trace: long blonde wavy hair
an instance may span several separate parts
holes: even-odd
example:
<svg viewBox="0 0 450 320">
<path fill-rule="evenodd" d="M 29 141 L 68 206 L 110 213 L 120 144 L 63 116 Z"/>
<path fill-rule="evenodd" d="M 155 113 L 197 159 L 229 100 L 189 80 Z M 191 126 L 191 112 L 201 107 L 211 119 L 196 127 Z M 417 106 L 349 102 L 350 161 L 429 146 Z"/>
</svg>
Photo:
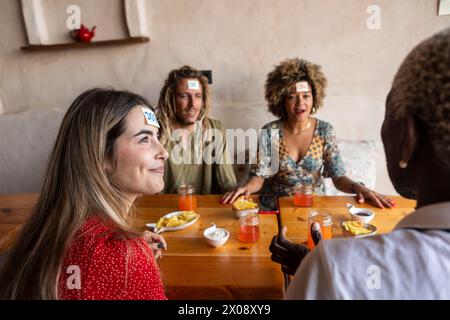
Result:
<svg viewBox="0 0 450 320">
<path fill-rule="evenodd" d="M 90 216 L 95 214 L 125 237 L 137 237 L 131 226 L 130 204 L 126 202 L 123 191 L 109 178 L 113 172 L 107 172 L 105 163 L 111 163 L 115 171 L 114 152 L 115 141 L 125 129 L 125 117 L 135 106 L 142 105 L 152 108 L 145 98 L 129 92 L 104 89 L 92 89 L 81 94 L 69 108 L 61 124 L 57 138 L 51 153 L 40 196 L 31 216 L 24 226 L 21 234 L 12 249 L 11 254 L 4 267 L 0 276 L 0 299 L 58 299 L 57 289 L 59 274 L 67 248 L 75 233 Z"/>
<path fill-rule="evenodd" d="M 199 80 L 203 91 L 203 106 L 199 115 L 199 119 L 202 123 L 203 129 L 207 129 L 208 125 L 208 121 L 204 121 L 207 117 L 211 108 L 209 87 L 207 78 L 199 71 L 189 66 L 184 66 L 182 67 L 171 71 L 168 76 L 161 90 L 157 107 L 157 116 L 161 126 L 161 143 L 166 146 L 169 141 L 172 130 L 172 124 L 176 117 L 176 89 L 178 82 L 182 79 L 186 79 L 191 78 Z"/>
</svg>

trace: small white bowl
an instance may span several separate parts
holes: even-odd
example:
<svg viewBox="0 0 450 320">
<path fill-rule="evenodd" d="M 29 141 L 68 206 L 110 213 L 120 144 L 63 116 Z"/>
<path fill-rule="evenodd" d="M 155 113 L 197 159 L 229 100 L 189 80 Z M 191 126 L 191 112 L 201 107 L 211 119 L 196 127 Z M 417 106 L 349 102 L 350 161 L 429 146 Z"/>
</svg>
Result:
<svg viewBox="0 0 450 320">
<path fill-rule="evenodd" d="M 373 219 L 375 217 L 375 213 L 372 211 L 368 209 L 362 208 L 358 208 L 352 205 L 347 204 L 348 209 L 352 220 L 357 221 L 359 221 L 365 223 L 370 223 Z"/>
<path fill-rule="evenodd" d="M 228 239 L 230 234 L 229 231 L 223 228 L 217 228 L 215 224 L 213 222 L 210 227 L 206 229 L 205 228 L 204 234 L 203 232 L 205 238 L 208 243 L 209 244 L 214 247 L 219 247 L 223 245 L 227 242 Z M 224 236 L 219 238 L 215 238 L 212 233 L 224 233 Z"/>
<path fill-rule="evenodd" d="M 244 210 L 239 210 L 233 209 L 233 211 L 236 217 L 236 218 L 240 219 L 239 218 L 245 215 L 252 214 L 257 214 L 259 212 L 259 208 L 257 206 L 256 208 Z"/>
</svg>

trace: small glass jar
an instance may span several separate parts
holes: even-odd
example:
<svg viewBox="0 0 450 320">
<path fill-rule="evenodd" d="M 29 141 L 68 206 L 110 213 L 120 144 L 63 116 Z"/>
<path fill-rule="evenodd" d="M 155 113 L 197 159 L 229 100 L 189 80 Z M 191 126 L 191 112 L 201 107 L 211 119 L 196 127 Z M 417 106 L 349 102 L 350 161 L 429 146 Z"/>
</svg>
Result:
<svg viewBox="0 0 450 320">
<path fill-rule="evenodd" d="M 260 237 L 260 229 L 259 227 L 260 223 L 259 214 L 247 214 L 239 217 L 239 232 L 238 237 L 239 241 L 246 243 L 253 243 L 258 241 Z"/>
<path fill-rule="evenodd" d="M 197 200 L 195 194 L 195 189 L 193 185 L 189 184 L 184 184 L 179 186 L 178 191 L 178 209 L 181 211 L 196 211 L 197 209 Z"/>
<path fill-rule="evenodd" d="M 328 211 L 320 210 L 314 210 L 309 213 L 308 218 L 307 244 L 310 249 L 314 248 L 314 245 L 311 234 L 311 226 L 314 222 L 318 222 L 320 225 L 322 237 L 322 240 L 327 240 L 332 238 L 332 224 L 333 224 L 331 215 Z"/>
<path fill-rule="evenodd" d="M 294 205 L 298 207 L 312 207 L 313 203 L 313 185 L 309 184 L 299 184 L 301 185 L 297 185 L 294 189 Z"/>
</svg>

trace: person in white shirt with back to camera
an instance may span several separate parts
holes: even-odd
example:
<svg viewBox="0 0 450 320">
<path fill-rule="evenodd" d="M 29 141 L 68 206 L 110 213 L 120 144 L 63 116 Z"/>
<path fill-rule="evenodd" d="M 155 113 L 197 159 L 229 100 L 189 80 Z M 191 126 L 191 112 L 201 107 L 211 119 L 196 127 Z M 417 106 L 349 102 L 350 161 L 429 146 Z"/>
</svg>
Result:
<svg viewBox="0 0 450 320">
<path fill-rule="evenodd" d="M 395 77 L 386 101 L 386 111 L 381 133 L 386 155 L 388 171 L 395 188 L 400 195 L 417 200 L 416 210 L 401 220 L 391 233 L 359 239 L 340 238 L 321 242 L 311 253 L 303 246 L 285 239 L 286 228 L 281 235 L 275 237 L 270 248 L 273 260 L 283 265 L 283 269 L 296 274 L 286 292 L 285 299 L 450 299 L 450 69 L 450 27 L 425 40 L 412 50 L 403 62 Z"/>
</svg>

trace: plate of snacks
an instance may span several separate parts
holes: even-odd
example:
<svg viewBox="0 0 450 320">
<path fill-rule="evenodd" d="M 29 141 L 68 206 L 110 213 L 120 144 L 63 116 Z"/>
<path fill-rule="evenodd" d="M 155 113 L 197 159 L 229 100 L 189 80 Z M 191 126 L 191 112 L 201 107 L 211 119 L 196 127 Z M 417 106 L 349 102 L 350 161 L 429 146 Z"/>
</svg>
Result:
<svg viewBox="0 0 450 320">
<path fill-rule="evenodd" d="M 377 229 L 374 225 L 366 223 L 364 223 L 360 221 L 345 221 L 341 223 L 341 226 L 347 236 L 351 236 L 353 237 L 360 238 L 373 235 L 376 234 Z"/>
<path fill-rule="evenodd" d="M 159 233 L 167 231 L 172 231 L 181 230 L 193 225 L 199 218 L 201 216 L 193 211 L 177 211 L 165 215 L 159 219 L 157 223 L 147 223 L 146 226 L 154 230 L 154 232 Z"/>
<path fill-rule="evenodd" d="M 235 214 L 237 218 L 239 218 L 244 215 L 258 213 L 259 209 L 258 204 L 254 202 L 251 198 L 247 199 L 246 200 L 244 196 L 240 196 L 234 201 L 232 205 L 233 211 Z"/>
</svg>

